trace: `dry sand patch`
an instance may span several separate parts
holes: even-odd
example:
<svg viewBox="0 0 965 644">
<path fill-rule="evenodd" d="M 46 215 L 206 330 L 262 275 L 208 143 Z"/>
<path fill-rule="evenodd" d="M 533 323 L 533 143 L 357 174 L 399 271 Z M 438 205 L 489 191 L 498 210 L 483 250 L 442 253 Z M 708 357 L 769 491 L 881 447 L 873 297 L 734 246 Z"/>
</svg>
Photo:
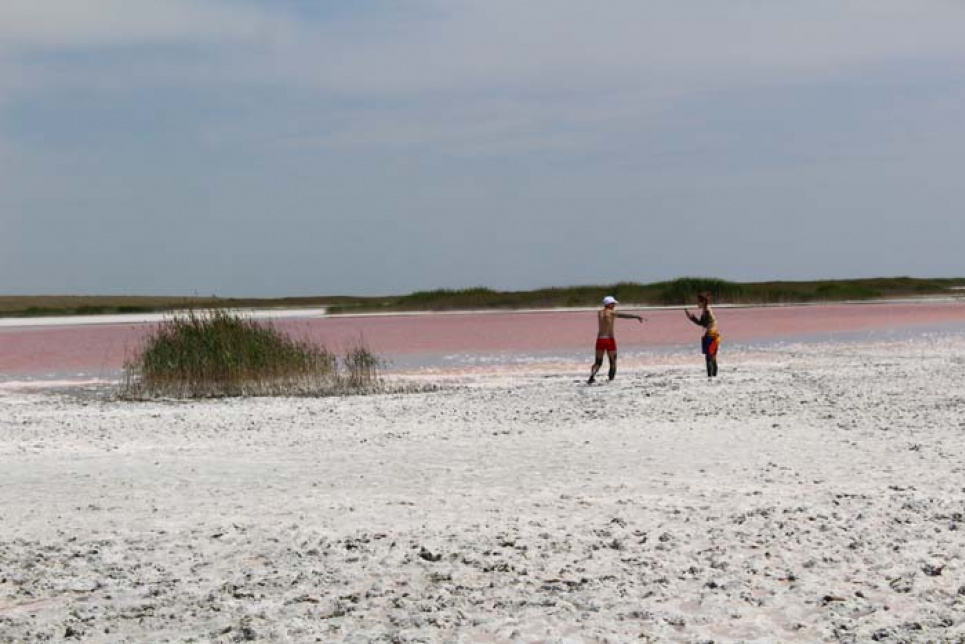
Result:
<svg viewBox="0 0 965 644">
<path fill-rule="evenodd" d="M 720 381 L 706 382 L 699 365 L 634 368 L 606 386 L 579 385 L 584 372 L 478 377 L 443 392 L 334 399 L 269 399 L 135 404 L 48 394 L 6 392 L 0 396 L 0 642 L 72 638 L 88 641 L 517 641 L 842 642 L 957 641 L 965 636 L 965 387 L 965 336 L 955 335 L 879 344 L 804 345 L 750 355 L 725 354 Z"/>
</svg>

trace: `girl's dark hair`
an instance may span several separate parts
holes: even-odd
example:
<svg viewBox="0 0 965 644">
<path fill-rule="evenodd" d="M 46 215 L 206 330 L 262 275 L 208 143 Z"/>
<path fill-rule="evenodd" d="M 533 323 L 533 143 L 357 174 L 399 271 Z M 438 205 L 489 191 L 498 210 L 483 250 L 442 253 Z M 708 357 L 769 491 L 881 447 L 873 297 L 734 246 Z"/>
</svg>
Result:
<svg viewBox="0 0 965 644">
<path fill-rule="evenodd" d="M 698 294 L 697 297 L 699 301 L 704 301 L 708 303 L 709 304 L 711 300 L 711 296 L 710 292 L 706 291 L 705 291 Z"/>
</svg>

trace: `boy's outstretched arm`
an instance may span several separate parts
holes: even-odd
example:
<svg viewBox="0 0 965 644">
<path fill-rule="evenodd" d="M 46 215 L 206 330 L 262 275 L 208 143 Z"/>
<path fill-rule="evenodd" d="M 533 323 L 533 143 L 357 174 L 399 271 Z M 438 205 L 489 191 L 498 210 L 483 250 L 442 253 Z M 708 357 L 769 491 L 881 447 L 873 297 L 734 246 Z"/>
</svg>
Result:
<svg viewBox="0 0 965 644">
<path fill-rule="evenodd" d="M 641 324 L 644 320 L 644 317 L 632 314 L 622 313 L 617 313 L 616 316 L 620 318 L 629 319 L 637 319 Z"/>
</svg>

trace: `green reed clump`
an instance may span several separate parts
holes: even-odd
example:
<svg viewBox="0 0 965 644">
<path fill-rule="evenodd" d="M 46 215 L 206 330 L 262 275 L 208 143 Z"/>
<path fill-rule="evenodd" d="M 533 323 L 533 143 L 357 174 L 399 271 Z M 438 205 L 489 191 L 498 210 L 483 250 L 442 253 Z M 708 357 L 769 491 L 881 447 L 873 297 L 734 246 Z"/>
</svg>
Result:
<svg viewBox="0 0 965 644">
<path fill-rule="evenodd" d="M 126 365 L 122 396 L 133 398 L 166 397 L 189 398 L 237 396 L 341 394 L 377 388 L 379 381 L 377 367 L 380 361 L 360 344 L 353 352 L 347 375 L 342 375 L 338 358 L 326 348 L 292 338 L 266 323 L 260 323 L 224 309 L 211 309 L 202 311 L 192 310 L 174 314 L 163 322 L 146 341 L 143 351 Z M 371 364 L 371 368 L 364 370 L 356 369 L 355 364 Z"/>
<path fill-rule="evenodd" d="M 364 390 L 381 383 L 380 370 L 384 366 L 384 361 L 373 353 L 360 341 L 358 344 L 346 350 L 341 360 L 341 376 L 345 383 L 350 389 L 359 390 Z"/>
</svg>

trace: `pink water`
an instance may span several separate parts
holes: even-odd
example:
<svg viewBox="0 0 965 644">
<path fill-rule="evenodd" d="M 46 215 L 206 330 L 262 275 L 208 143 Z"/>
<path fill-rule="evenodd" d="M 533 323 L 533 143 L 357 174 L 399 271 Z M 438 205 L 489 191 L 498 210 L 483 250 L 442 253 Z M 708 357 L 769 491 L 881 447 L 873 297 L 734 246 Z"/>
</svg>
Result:
<svg viewBox="0 0 965 644">
<path fill-rule="evenodd" d="M 502 352 L 591 351 L 596 332 L 595 312 L 567 312 L 454 314 L 365 317 L 327 317 L 275 321 L 277 327 L 322 343 L 335 351 L 353 344 L 361 337 L 373 351 L 388 358 L 423 356 L 427 361 L 449 354 L 485 354 Z M 946 325 L 965 331 L 965 301 L 735 309 L 721 308 L 715 309 L 725 346 L 729 343 L 801 338 L 849 332 L 892 330 L 905 331 Z M 0 329 L 0 376 L 67 374 L 107 375 L 117 371 L 128 357 L 137 352 L 153 325 L 107 325 Z M 696 344 L 702 330 L 688 321 L 680 310 L 643 311 L 649 321 L 641 325 L 634 320 L 618 319 L 617 336 L 621 350 Z"/>
</svg>

